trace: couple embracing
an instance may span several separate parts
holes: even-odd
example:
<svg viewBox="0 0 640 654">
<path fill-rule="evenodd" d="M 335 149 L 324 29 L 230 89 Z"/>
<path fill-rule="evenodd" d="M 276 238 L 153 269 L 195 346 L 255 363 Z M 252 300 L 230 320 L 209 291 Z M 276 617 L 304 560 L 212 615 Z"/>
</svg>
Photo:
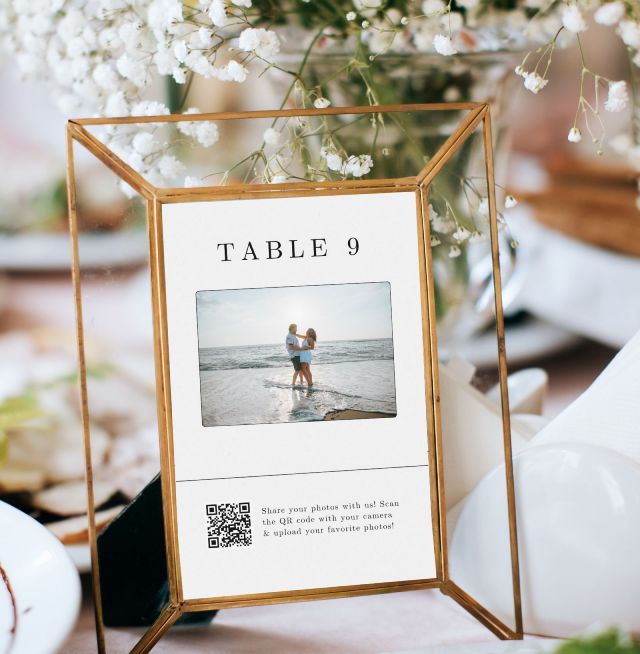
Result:
<svg viewBox="0 0 640 654">
<path fill-rule="evenodd" d="M 315 348 L 317 340 L 316 332 L 313 328 L 309 328 L 304 335 L 297 334 L 297 324 L 291 324 L 288 331 L 285 342 L 287 352 L 291 360 L 294 370 L 292 381 L 292 386 L 296 386 L 296 379 L 299 378 L 300 383 L 303 384 L 303 378 L 307 381 L 308 387 L 313 387 L 313 380 L 311 370 L 312 352 Z M 301 344 L 298 339 L 303 339 Z"/>
</svg>

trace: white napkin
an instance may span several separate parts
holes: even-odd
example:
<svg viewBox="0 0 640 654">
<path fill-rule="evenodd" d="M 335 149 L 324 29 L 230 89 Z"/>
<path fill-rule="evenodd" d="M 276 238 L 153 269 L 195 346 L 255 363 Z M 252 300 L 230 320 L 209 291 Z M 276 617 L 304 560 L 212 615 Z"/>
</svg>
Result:
<svg viewBox="0 0 640 654">
<path fill-rule="evenodd" d="M 566 409 L 529 441 L 529 446 L 551 443 L 568 442 L 582 442 L 609 448 L 627 456 L 640 464 L 640 332 L 637 332 L 587 390 Z"/>
<path fill-rule="evenodd" d="M 510 227 L 520 244 L 518 276 L 522 278 L 522 287 L 513 304 L 506 307 L 507 311 L 522 309 L 573 332 L 619 348 L 631 338 L 640 327 L 640 304 L 637 300 L 637 290 L 640 286 L 640 258 L 624 255 L 586 244 L 540 225 L 532 219 L 530 210 L 525 207 L 517 207 L 509 219 Z"/>
</svg>

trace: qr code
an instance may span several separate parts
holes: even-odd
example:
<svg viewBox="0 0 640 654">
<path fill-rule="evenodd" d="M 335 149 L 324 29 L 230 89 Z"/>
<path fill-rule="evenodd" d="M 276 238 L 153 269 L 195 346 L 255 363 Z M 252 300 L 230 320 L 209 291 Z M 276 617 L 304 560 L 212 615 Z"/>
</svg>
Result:
<svg viewBox="0 0 640 654">
<path fill-rule="evenodd" d="M 241 502 L 239 503 L 222 503 L 206 505 L 208 540 L 208 548 L 217 548 L 250 546 L 252 542 L 250 502 Z"/>
</svg>

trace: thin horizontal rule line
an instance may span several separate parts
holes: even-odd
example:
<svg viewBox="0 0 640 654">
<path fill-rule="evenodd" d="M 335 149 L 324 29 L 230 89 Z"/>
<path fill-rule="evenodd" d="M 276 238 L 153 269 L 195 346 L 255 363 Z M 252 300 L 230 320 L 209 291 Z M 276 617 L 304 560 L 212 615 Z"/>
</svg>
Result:
<svg viewBox="0 0 640 654">
<path fill-rule="evenodd" d="M 415 465 L 394 466 L 335 470 L 314 471 L 268 474 L 224 477 L 208 478 L 184 479 L 176 480 L 176 483 L 185 483 L 205 481 L 229 480 L 259 478 L 287 476 L 321 474 L 328 474 L 350 472 L 372 471 L 383 470 L 405 469 L 418 468 L 427 468 L 429 464 L 419 464 Z"/>
</svg>

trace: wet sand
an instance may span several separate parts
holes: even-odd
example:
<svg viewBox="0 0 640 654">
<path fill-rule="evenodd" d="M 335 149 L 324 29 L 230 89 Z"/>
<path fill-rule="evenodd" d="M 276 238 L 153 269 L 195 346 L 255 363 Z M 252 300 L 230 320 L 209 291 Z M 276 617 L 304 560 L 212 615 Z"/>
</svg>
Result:
<svg viewBox="0 0 640 654">
<path fill-rule="evenodd" d="M 396 414 L 392 414 L 388 413 L 371 411 L 365 411 L 353 409 L 345 409 L 343 410 L 336 410 L 328 412 L 323 419 L 325 421 L 343 420 L 364 419 L 387 418 L 395 417 Z"/>
</svg>

